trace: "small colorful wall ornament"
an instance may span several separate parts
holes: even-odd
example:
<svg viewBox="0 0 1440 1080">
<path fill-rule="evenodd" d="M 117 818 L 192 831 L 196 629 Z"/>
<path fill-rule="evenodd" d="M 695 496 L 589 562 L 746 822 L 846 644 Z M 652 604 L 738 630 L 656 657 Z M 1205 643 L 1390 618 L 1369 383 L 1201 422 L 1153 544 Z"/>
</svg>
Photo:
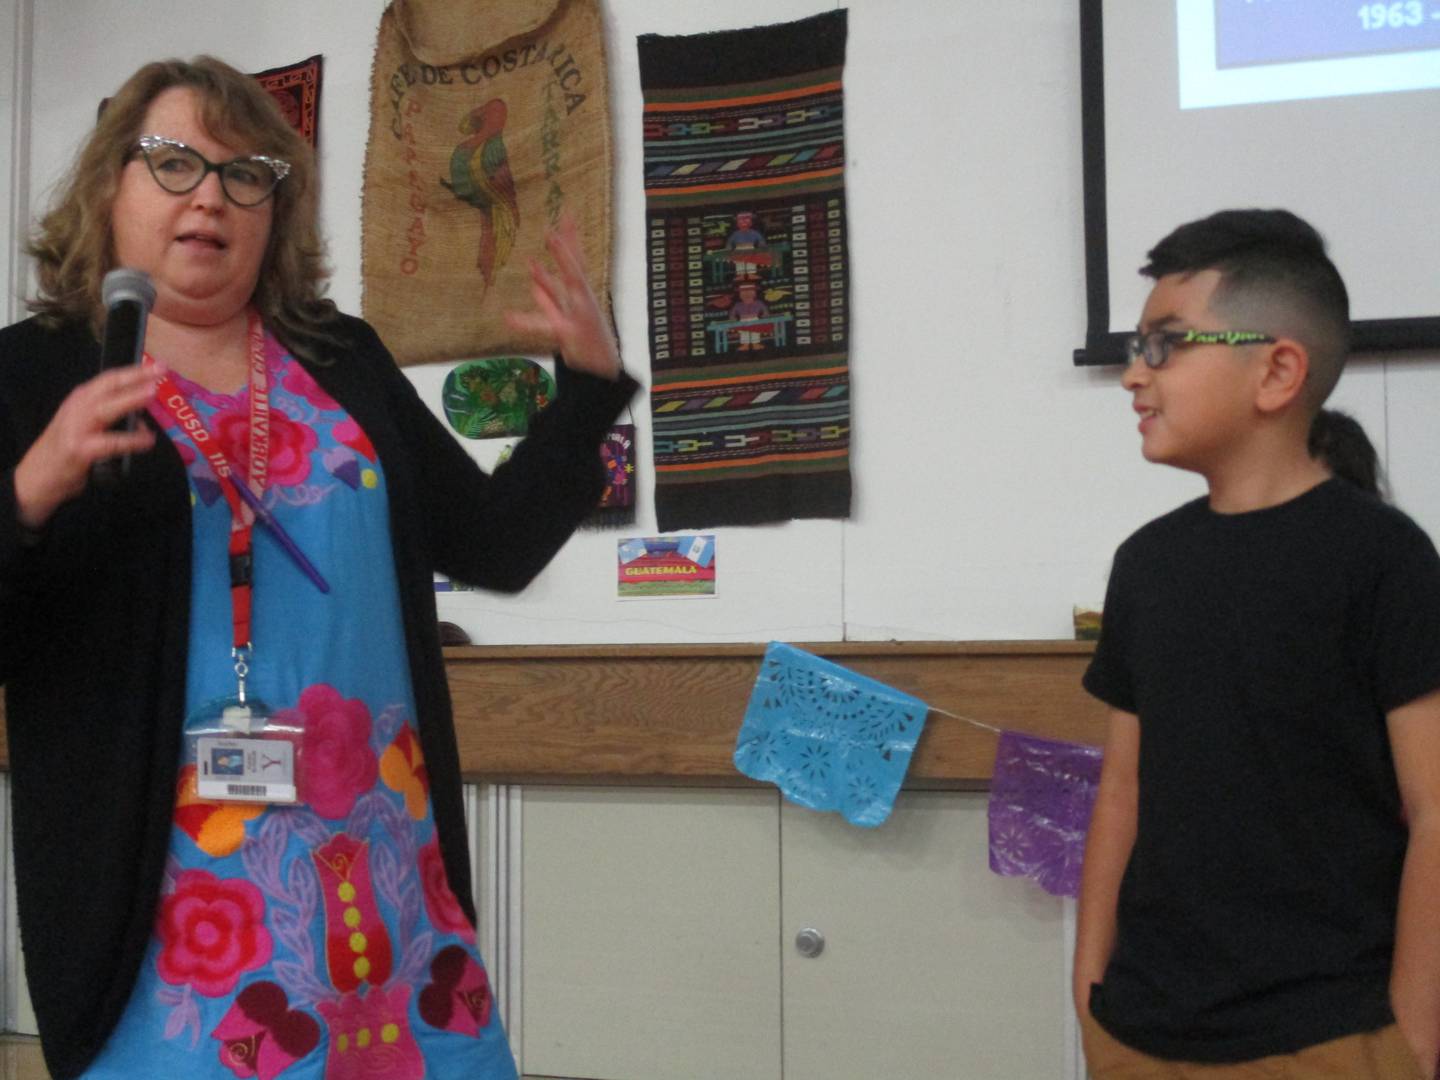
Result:
<svg viewBox="0 0 1440 1080">
<path fill-rule="evenodd" d="M 536 361 L 519 357 L 499 357 L 465 361 L 456 366 L 446 377 L 442 390 L 442 401 L 446 417 L 454 430 L 464 438 L 475 439 L 522 436 L 527 433 L 531 418 L 556 397 L 555 378 Z"/>
<path fill-rule="evenodd" d="M 636 486 L 635 425 L 630 423 L 614 424 L 599 448 L 606 475 L 605 488 L 598 507 L 584 522 L 585 528 L 611 528 L 633 524 L 635 520 Z"/>
<path fill-rule="evenodd" d="M 617 594 L 620 599 L 671 599 L 685 597 L 710 597 L 715 595 L 717 578 L 716 538 L 708 533 L 663 537 L 633 537 L 617 541 Z"/>
</svg>

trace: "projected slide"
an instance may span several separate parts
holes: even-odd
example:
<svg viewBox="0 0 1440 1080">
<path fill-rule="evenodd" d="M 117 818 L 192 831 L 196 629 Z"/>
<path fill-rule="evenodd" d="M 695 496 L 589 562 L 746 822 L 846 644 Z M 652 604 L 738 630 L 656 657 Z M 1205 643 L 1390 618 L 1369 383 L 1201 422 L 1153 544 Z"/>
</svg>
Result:
<svg viewBox="0 0 1440 1080">
<path fill-rule="evenodd" d="M 1385 3 L 1357 3 L 1353 0 L 1216 0 L 1216 66 L 1221 69 L 1253 65 L 1367 55 L 1440 48 L 1440 0 L 1407 0 Z"/>
<path fill-rule="evenodd" d="M 1404 91 L 1440 87 L 1440 0 L 1393 0 L 1387 3 L 1359 3 L 1354 0 L 1176 0 L 1181 109 Z"/>
<path fill-rule="evenodd" d="M 1347 283 L 1359 352 L 1440 351 L 1440 244 L 1440 205 L 1435 178 L 1440 176 L 1440 20 L 1430 17 L 1440 0 L 1420 0 L 1429 21 L 1417 23 L 1409 3 L 1368 4 L 1350 0 L 1080 0 L 1084 99 L 1087 332 L 1077 363 L 1124 363 L 1123 338 L 1142 310 L 1151 283 L 1136 272 L 1151 247 L 1177 225 L 1229 207 L 1285 207 L 1318 227 Z"/>
</svg>

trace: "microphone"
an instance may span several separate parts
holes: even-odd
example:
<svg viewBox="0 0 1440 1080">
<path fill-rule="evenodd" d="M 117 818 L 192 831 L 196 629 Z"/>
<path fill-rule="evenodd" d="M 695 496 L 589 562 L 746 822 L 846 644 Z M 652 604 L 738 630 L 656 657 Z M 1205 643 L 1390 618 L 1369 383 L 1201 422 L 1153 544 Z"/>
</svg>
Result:
<svg viewBox="0 0 1440 1080">
<path fill-rule="evenodd" d="M 155 290 L 147 272 L 132 268 L 118 268 L 106 274 L 102 284 L 102 300 L 107 311 L 102 349 L 101 370 L 140 363 L 143 355 L 147 318 L 155 299 Z M 115 463 L 111 460 L 95 463 L 96 478 L 109 483 L 115 476 Z M 138 420 L 137 414 L 132 412 L 115 424 L 112 430 L 134 432 Z M 128 475 L 131 455 L 127 452 L 120 460 L 119 475 Z"/>
</svg>

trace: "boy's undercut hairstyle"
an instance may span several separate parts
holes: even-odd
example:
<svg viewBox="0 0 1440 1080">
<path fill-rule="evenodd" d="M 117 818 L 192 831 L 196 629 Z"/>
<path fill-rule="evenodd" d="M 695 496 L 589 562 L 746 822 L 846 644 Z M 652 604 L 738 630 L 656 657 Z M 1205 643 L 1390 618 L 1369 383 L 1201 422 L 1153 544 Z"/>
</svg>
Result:
<svg viewBox="0 0 1440 1080">
<path fill-rule="evenodd" d="M 1247 209 L 1222 211 L 1178 227 L 1151 250 L 1140 273 L 1155 279 L 1173 274 L 1193 274 L 1212 268 L 1222 275 L 1211 302 L 1212 309 L 1247 323 L 1232 327 L 1294 338 L 1306 347 L 1311 362 L 1304 393 L 1307 406 L 1317 412 L 1340 378 L 1349 348 L 1349 298 L 1343 279 L 1326 253 L 1323 237 L 1304 220 L 1286 210 Z"/>
</svg>

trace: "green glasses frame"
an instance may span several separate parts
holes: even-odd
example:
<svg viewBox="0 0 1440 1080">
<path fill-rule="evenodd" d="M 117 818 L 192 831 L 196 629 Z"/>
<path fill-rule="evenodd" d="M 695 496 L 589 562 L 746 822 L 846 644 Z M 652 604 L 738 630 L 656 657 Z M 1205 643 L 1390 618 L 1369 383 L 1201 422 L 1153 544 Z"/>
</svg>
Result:
<svg viewBox="0 0 1440 1080">
<path fill-rule="evenodd" d="M 1270 335 L 1254 331 L 1227 330 L 1211 331 L 1194 330 L 1180 331 L 1156 330 L 1144 334 L 1136 333 L 1126 338 L 1125 344 L 1127 360 L 1131 363 L 1138 359 L 1143 359 L 1148 368 L 1155 369 L 1164 365 L 1174 348 L 1189 345 L 1221 345 L 1235 347 L 1256 344 L 1274 343 L 1277 339 Z"/>
</svg>

